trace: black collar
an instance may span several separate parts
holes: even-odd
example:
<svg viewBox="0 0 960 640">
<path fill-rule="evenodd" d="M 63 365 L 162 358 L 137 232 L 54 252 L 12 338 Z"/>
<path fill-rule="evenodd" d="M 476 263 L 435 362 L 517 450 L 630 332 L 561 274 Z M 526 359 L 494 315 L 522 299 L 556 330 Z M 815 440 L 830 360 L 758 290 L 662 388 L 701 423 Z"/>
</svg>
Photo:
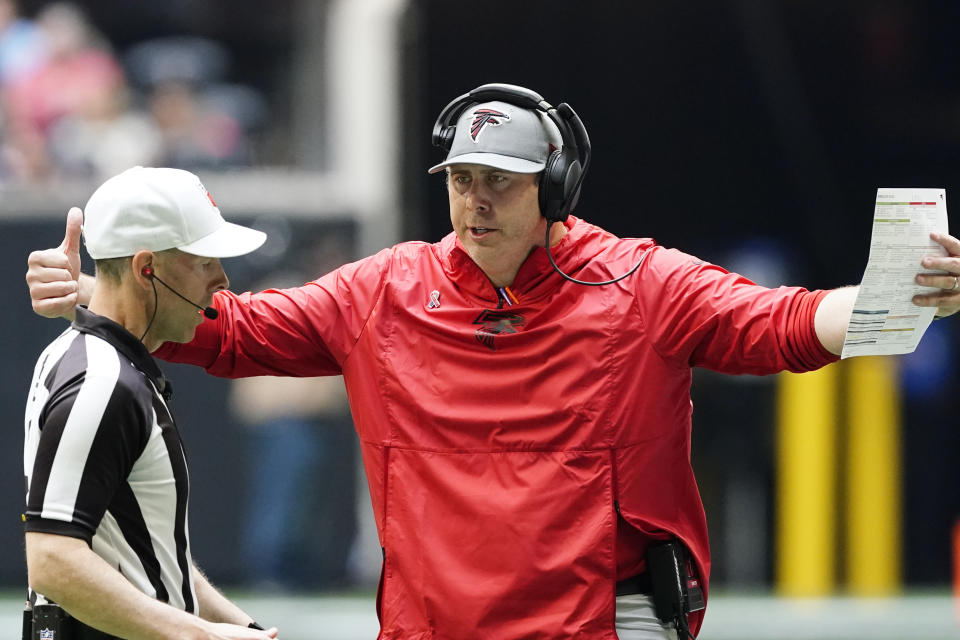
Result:
<svg viewBox="0 0 960 640">
<path fill-rule="evenodd" d="M 148 377 L 166 401 L 172 396 L 172 387 L 164 377 L 155 360 L 148 351 L 143 343 L 121 325 L 108 318 L 95 314 L 84 307 L 78 306 L 72 326 L 78 331 L 96 336 L 106 341 L 131 361 L 134 366 Z"/>
</svg>

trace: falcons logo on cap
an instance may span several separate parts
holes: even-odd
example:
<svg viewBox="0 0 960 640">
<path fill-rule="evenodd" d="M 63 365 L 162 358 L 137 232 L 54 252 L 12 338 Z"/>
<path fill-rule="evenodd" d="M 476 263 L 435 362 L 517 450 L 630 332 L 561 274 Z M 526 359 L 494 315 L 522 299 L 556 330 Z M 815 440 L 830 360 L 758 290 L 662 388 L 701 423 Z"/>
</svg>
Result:
<svg viewBox="0 0 960 640">
<path fill-rule="evenodd" d="M 486 125 L 499 126 L 504 122 L 510 120 L 510 117 L 506 114 L 497 110 L 485 108 L 476 110 L 473 115 L 474 117 L 471 126 L 470 137 L 476 143 L 480 134 Z"/>
</svg>

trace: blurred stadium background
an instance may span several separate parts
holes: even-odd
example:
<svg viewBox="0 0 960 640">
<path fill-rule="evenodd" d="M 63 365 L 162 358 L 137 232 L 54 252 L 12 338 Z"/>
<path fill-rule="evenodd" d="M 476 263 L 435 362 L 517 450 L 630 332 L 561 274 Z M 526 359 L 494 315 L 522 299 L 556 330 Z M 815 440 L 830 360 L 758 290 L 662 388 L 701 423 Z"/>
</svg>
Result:
<svg viewBox="0 0 960 640">
<path fill-rule="evenodd" d="M 234 290 L 308 280 L 339 264 L 404 239 L 439 240 L 449 229 L 442 179 L 424 173 L 440 154 L 429 143 L 433 121 L 447 101 L 486 81 L 510 82 L 534 88 L 554 104 L 567 100 L 584 120 L 593 141 L 594 160 L 577 214 L 623 236 L 650 236 L 773 286 L 783 283 L 825 288 L 858 282 L 867 259 L 874 193 L 881 186 L 945 187 L 949 204 L 960 183 L 960 4 L 949 0 L 727 0 L 683 3 L 550 0 L 480 4 L 430 0 L 166 0 L 90 0 L 74 3 L 0 0 L 0 264 L 8 310 L 3 326 L 0 398 L 12 440 L 0 453 L 7 472 L 0 498 L 0 587 L 7 588 L 0 624 L 15 633 L 23 584 L 21 445 L 23 398 L 36 354 L 63 326 L 31 315 L 22 276 L 28 251 L 60 243 L 65 209 L 82 204 L 104 178 L 131 164 L 179 166 L 199 173 L 226 215 L 268 230 L 270 241 L 262 251 L 226 263 Z M 951 537 L 960 516 L 960 437 L 955 415 L 960 324 L 935 322 L 918 351 L 906 357 L 846 362 L 820 375 L 733 378 L 698 371 L 695 381 L 694 462 L 703 491 L 714 550 L 714 594 L 701 638 L 944 638 L 960 636 L 951 585 L 957 561 Z M 263 382 L 244 388 L 182 367 L 166 366 L 192 467 L 191 531 L 195 557 L 214 580 L 291 639 L 376 637 L 373 601 L 380 557 L 348 418 L 335 385 L 319 395 Z M 295 414 L 255 398 L 278 398 Z"/>
</svg>

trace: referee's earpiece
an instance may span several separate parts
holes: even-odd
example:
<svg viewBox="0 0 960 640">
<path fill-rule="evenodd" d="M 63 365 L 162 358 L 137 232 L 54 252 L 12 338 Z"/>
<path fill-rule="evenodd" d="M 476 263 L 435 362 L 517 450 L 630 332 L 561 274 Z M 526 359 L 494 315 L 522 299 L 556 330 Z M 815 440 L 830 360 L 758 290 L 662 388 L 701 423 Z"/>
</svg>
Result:
<svg viewBox="0 0 960 640">
<path fill-rule="evenodd" d="M 484 102 L 499 101 L 545 114 L 559 129 L 562 141 L 562 148 L 551 153 L 541 174 L 539 185 L 539 209 L 549 223 L 565 221 L 578 202 L 581 187 L 591 156 L 590 142 L 582 121 L 568 104 L 562 103 L 555 109 L 537 93 L 523 87 L 508 84 L 494 83 L 481 86 L 459 97 L 446 106 L 438 117 L 433 129 L 432 140 L 433 144 L 449 152 L 456 133 L 456 125 L 460 116 L 471 107 Z"/>
<path fill-rule="evenodd" d="M 141 271 L 142 275 L 150 279 L 158 282 L 164 287 L 170 291 L 175 295 L 200 311 L 208 319 L 218 319 L 218 310 L 210 306 L 204 307 L 190 300 L 184 296 L 157 276 L 150 265 L 142 267 Z M 156 290 L 154 286 L 154 293 L 156 296 Z M 155 306 L 154 316 L 157 311 Z"/>
</svg>

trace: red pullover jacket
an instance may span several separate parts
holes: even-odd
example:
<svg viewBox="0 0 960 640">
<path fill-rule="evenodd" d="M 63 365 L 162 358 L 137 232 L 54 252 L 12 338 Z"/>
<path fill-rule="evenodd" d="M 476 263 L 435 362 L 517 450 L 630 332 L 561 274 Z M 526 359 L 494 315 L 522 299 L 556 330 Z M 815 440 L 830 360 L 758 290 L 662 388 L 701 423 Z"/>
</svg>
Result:
<svg viewBox="0 0 960 640">
<path fill-rule="evenodd" d="M 768 289 L 648 239 L 621 239 L 571 216 L 567 234 L 552 251 L 562 270 L 580 279 L 599 281 L 621 274 L 645 254 L 640 270 L 613 286 L 576 286 L 553 272 L 542 247 L 535 250 L 522 266 L 512 287 L 516 302 L 503 300 L 452 233 L 437 244 L 404 243 L 348 265 L 295 289 L 238 295 L 224 291 L 214 296 L 220 319 L 203 323 L 190 345 L 165 345 L 157 355 L 169 360 L 197 364 L 220 376 L 343 374 L 360 442 L 384 559 L 378 606 L 382 639 L 614 639 L 615 582 L 641 571 L 647 541 L 675 534 L 687 544 L 704 585 L 710 565 L 705 517 L 690 463 L 692 366 L 749 374 L 813 370 L 836 359 L 822 347 L 813 330 L 813 314 L 824 293 L 795 288 Z M 690 619 L 698 630 L 702 613 Z"/>
</svg>

